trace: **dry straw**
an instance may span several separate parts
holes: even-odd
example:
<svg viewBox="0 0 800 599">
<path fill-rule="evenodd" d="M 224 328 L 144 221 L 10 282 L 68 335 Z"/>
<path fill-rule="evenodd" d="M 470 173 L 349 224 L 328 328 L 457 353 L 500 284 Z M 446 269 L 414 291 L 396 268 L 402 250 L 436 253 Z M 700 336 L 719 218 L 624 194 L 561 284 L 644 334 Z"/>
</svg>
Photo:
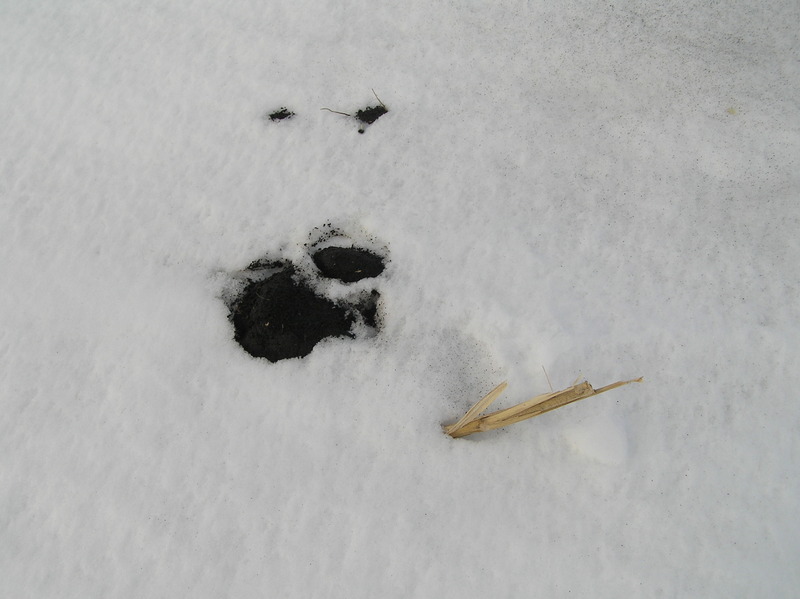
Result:
<svg viewBox="0 0 800 599">
<path fill-rule="evenodd" d="M 462 418 L 452 425 L 443 427 L 445 433 L 454 438 L 462 437 L 479 432 L 487 431 L 513 424 L 539 415 L 577 401 L 635 382 L 641 382 L 644 378 L 640 378 L 624 381 L 619 381 L 595 390 L 589 383 L 585 381 L 562 390 L 540 395 L 509 408 L 481 416 L 506 388 L 508 383 L 503 382 L 490 392 L 467 411 Z"/>
</svg>

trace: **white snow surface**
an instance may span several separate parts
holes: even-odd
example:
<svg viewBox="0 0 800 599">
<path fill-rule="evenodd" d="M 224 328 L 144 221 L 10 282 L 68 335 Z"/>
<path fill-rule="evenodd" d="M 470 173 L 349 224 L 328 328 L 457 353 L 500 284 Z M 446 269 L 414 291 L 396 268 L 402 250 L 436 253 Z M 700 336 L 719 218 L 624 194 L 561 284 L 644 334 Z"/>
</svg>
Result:
<svg viewBox="0 0 800 599">
<path fill-rule="evenodd" d="M 800 439 L 800 301 L 800 84 L 799 3 L 792 1 L 543 2 L 193 1 L 88 2 L 3 2 L 0 6 L 0 207 L 0 596 L 9 598 L 256 597 L 406 598 L 411 597 L 795 597 L 800 584 Z M 391 262 L 374 284 L 382 296 L 383 329 L 373 339 L 327 339 L 305 358 L 273 363 L 250 357 L 235 343 L 224 296 L 239 270 L 266 254 L 302 262 L 313 230 L 327 222 L 385 247 Z M 440 431 L 503 379 L 510 382 L 499 408 L 548 390 L 543 366 L 556 388 L 570 386 L 578 375 L 598 386 L 642 375 L 646 380 L 497 431 L 454 440 Z M 390 111 L 359 136 L 355 121 L 319 108 L 350 112 L 375 103 L 372 88 Z M 262 117 L 284 105 L 298 114 L 276 124 Z"/>
</svg>

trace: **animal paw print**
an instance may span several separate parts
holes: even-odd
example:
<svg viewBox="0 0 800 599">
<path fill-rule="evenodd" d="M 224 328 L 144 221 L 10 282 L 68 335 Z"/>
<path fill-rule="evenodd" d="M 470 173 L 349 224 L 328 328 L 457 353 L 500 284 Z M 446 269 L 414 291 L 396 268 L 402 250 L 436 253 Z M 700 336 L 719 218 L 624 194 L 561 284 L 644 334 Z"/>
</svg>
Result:
<svg viewBox="0 0 800 599">
<path fill-rule="evenodd" d="M 329 337 L 361 338 L 376 334 L 380 326 L 379 307 L 380 294 L 367 281 L 381 275 L 385 268 L 385 248 L 376 248 L 374 241 L 365 238 L 363 244 L 356 244 L 351 236 L 328 224 L 312 232 L 313 241 L 306 245 L 305 257 L 297 263 L 283 259 L 262 258 L 251 263 L 242 273 L 244 285 L 230 304 L 230 318 L 234 326 L 234 338 L 249 354 L 273 361 L 307 356 L 320 341 Z"/>
</svg>

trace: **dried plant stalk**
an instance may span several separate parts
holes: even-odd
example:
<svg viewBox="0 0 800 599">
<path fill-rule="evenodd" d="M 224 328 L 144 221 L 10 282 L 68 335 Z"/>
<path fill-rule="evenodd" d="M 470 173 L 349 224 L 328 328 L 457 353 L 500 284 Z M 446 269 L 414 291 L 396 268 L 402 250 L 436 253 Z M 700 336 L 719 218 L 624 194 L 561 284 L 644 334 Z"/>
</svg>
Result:
<svg viewBox="0 0 800 599">
<path fill-rule="evenodd" d="M 443 428 L 445 433 L 454 438 L 458 438 L 479 432 L 491 430 L 519 422 L 583 399 L 599 394 L 630 383 L 643 381 L 641 377 L 637 379 L 616 382 L 596 390 L 587 382 L 580 383 L 563 390 L 540 395 L 512 407 L 494 412 L 484 416 L 480 416 L 499 396 L 506 387 L 508 383 L 502 383 L 473 406 L 457 423 Z"/>
<path fill-rule="evenodd" d="M 504 391 L 507 386 L 507 382 L 503 382 L 485 396 L 470 408 L 461 419 L 454 424 L 444 428 L 446 433 L 450 434 L 476 418 L 489 407 L 500 394 Z"/>
</svg>

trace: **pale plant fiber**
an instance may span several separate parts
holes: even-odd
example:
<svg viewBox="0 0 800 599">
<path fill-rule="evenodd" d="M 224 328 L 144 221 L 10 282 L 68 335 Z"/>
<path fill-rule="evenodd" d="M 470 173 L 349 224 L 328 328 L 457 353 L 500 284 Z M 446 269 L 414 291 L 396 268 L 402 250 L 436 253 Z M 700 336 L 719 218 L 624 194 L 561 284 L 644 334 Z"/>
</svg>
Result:
<svg viewBox="0 0 800 599">
<path fill-rule="evenodd" d="M 539 415 L 577 401 L 635 382 L 642 382 L 643 377 L 626 381 L 619 381 L 595 390 L 589 383 L 585 381 L 562 390 L 539 395 L 529 400 L 506 409 L 501 410 L 482 416 L 480 415 L 500 396 L 507 386 L 506 381 L 500 384 L 469 409 L 462 418 L 452 425 L 442 427 L 445 433 L 454 438 L 462 437 L 479 432 L 487 431 L 513 424 Z"/>
</svg>

